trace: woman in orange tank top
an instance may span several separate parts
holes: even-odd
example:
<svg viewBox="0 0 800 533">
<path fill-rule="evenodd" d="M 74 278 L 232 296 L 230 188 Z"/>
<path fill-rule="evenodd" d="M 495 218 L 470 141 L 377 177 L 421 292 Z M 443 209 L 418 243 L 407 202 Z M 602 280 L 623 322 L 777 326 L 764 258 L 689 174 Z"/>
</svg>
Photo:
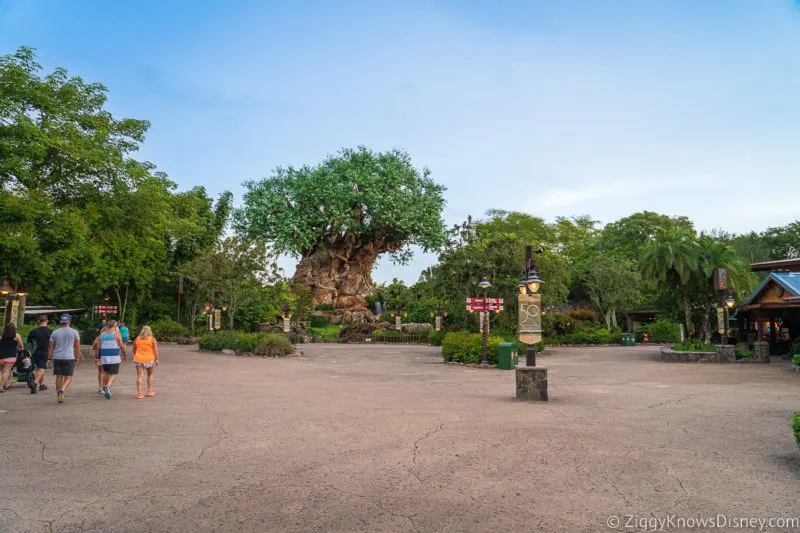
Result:
<svg viewBox="0 0 800 533">
<path fill-rule="evenodd" d="M 142 392 L 143 376 L 146 369 L 147 372 L 147 391 L 146 396 L 151 397 L 155 395 L 152 389 L 152 385 L 154 370 L 158 366 L 159 362 L 158 344 L 149 326 L 144 326 L 137 337 L 134 341 L 133 349 L 134 357 L 134 366 L 137 372 L 137 399 L 141 399 L 145 396 Z"/>
</svg>

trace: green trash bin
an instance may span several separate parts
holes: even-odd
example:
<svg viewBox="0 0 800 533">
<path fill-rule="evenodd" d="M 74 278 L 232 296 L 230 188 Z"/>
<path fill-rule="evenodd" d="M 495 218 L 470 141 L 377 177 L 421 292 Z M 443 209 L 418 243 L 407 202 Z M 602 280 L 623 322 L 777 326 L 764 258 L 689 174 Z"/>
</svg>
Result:
<svg viewBox="0 0 800 533">
<path fill-rule="evenodd" d="M 635 333 L 622 333 L 621 338 L 621 346 L 636 346 L 636 340 Z"/>
<path fill-rule="evenodd" d="M 518 363 L 517 344 L 510 342 L 503 342 L 499 344 L 498 364 L 498 368 L 508 370 L 514 369 Z"/>
</svg>

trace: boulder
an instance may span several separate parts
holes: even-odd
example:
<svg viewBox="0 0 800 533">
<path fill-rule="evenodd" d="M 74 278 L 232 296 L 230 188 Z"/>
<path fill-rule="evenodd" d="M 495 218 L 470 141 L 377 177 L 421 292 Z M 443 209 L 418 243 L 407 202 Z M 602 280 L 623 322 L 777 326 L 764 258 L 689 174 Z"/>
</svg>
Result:
<svg viewBox="0 0 800 533">
<path fill-rule="evenodd" d="M 407 333 L 420 333 L 434 328 L 430 323 L 408 323 L 406 324 L 401 324 L 400 331 Z"/>
<path fill-rule="evenodd" d="M 383 322 L 381 323 L 357 323 L 351 324 L 345 328 L 340 333 L 339 343 L 364 342 L 365 338 L 370 338 L 375 330 L 391 330 L 395 328 L 387 322 Z"/>
</svg>

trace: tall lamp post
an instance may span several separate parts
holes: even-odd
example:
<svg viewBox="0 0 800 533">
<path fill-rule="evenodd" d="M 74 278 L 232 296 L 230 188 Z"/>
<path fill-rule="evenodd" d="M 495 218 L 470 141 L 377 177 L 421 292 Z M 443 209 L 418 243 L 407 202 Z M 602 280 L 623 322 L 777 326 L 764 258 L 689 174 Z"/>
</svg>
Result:
<svg viewBox="0 0 800 533">
<path fill-rule="evenodd" d="M 533 259 L 530 246 L 526 246 L 526 256 L 522 279 L 518 286 L 521 296 L 531 296 L 536 295 L 543 282 L 537 273 L 535 260 Z M 522 321 L 522 315 L 520 315 L 520 334 L 525 334 L 524 330 L 526 326 L 532 326 L 533 334 L 540 337 L 541 331 L 541 309 L 540 298 L 537 297 L 526 309 L 526 316 L 523 318 L 528 318 L 530 323 L 525 325 Z M 526 366 L 536 366 L 536 353 L 535 342 L 526 343 Z M 539 248 L 534 252 L 539 253 L 543 252 L 543 248 Z M 526 340 L 521 339 L 523 343 Z"/>
<path fill-rule="evenodd" d="M 440 331 L 442 327 L 442 317 L 447 317 L 447 311 L 444 309 L 437 303 L 434 310 L 430 313 L 432 317 L 435 317 L 435 323 L 434 325 L 435 331 Z"/>
<path fill-rule="evenodd" d="M 208 329 L 213 332 L 217 330 L 221 329 L 221 312 L 227 311 L 227 306 L 223 306 L 219 307 L 212 303 L 207 303 L 204 308 L 204 311 L 208 318 Z"/>
<path fill-rule="evenodd" d="M 726 298 L 725 297 L 723 301 L 724 317 L 724 322 L 723 326 L 724 330 L 725 344 L 728 344 L 729 325 L 730 319 L 730 312 L 735 306 L 735 300 L 732 295 L 728 294 Z"/>
<path fill-rule="evenodd" d="M 292 316 L 291 310 L 289 305 L 287 302 L 283 307 L 283 311 L 281 315 L 283 322 L 283 333 L 289 333 L 290 329 L 290 320 Z"/>
<path fill-rule="evenodd" d="M 482 323 L 482 350 L 481 367 L 489 367 L 488 354 L 489 317 L 488 305 L 484 304 L 484 310 L 481 317 Z M 482 289 L 483 293 L 484 302 L 486 302 L 486 297 L 488 293 L 488 290 L 492 285 L 485 276 L 477 286 Z"/>
<path fill-rule="evenodd" d="M 520 292 L 518 306 L 518 330 L 519 340 L 526 345 L 526 362 L 524 367 L 520 366 L 516 367 L 516 397 L 521 400 L 534 401 L 548 401 L 548 395 L 547 368 L 536 366 L 536 351 L 535 344 L 541 341 L 542 335 L 541 317 L 542 313 L 541 296 L 537 293 L 543 282 L 538 275 L 533 253 L 543 253 L 542 247 L 533 250 L 531 246 L 525 246 L 525 261 L 523 267 L 522 278 L 518 286 Z"/>
<path fill-rule="evenodd" d="M 0 285 L 0 294 L 7 297 L 4 308 L 4 326 L 12 322 L 19 328 L 24 324 L 24 315 L 25 301 L 27 293 L 20 283 L 12 285 L 9 281 L 7 277 L 4 277 L 2 285 Z"/>
<path fill-rule="evenodd" d="M 396 323 L 395 324 L 396 330 L 401 330 L 402 317 L 407 317 L 407 314 L 398 304 L 390 314 L 391 316 L 395 318 Z"/>
</svg>

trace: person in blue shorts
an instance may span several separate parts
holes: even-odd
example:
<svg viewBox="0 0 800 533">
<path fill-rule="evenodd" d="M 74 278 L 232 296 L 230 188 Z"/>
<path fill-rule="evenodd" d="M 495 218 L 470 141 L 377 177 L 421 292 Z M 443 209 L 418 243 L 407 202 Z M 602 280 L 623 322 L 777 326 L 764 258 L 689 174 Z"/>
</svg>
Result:
<svg viewBox="0 0 800 533">
<path fill-rule="evenodd" d="M 36 368 L 35 381 L 39 391 L 44 391 L 48 388 L 44 383 L 45 372 L 48 366 L 48 359 L 49 343 L 51 335 L 51 331 L 48 327 L 49 320 L 47 315 L 40 315 L 38 322 L 38 327 L 32 330 L 27 337 L 27 341 L 32 350 L 32 356 L 34 364 Z M 34 387 L 31 392 L 35 394 L 38 390 Z"/>
<path fill-rule="evenodd" d="M 121 335 L 117 327 L 116 321 L 110 319 L 100 334 L 95 340 L 92 346 L 96 354 L 95 364 L 102 365 L 103 374 L 102 381 L 102 390 L 106 400 L 112 397 L 110 388 L 116 380 L 119 373 L 121 363 L 126 360 L 126 347 L 122 340 Z"/>
<path fill-rule="evenodd" d="M 72 317 L 68 314 L 62 314 L 60 318 L 60 327 L 53 332 L 50 337 L 48 355 L 48 362 L 52 362 L 56 384 L 57 402 L 60 404 L 64 402 L 64 393 L 71 382 L 75 366 L 80 359 L 80 335 L 76 330 L 70 327 Z"/>
</svg>

